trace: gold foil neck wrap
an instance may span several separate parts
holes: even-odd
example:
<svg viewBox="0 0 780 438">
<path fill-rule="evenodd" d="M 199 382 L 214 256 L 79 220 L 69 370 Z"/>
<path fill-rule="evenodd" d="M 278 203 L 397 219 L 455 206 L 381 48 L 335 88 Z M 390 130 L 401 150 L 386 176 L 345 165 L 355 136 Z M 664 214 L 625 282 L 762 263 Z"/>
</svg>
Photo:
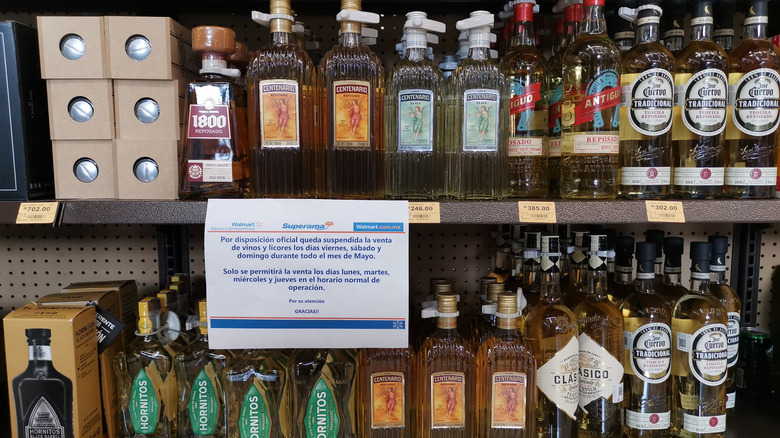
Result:
<svg viewBox="0 0 780 438">
<path fill-rule="evenodd" d="M 487 295 L 488 289 L 488 285 L 492 283 L 497 283 L 497 278 L 493 277 L 481 277 L 480 280 L 480 293 L 484 295 Z"/>
<path fill-rule="evenodd" d="M 341 22 L 341 34 L 351 33 L 355 33 L 360 35 L 362 32 L 362 24 L 354 22 L 346 21 Z"/>
<path fill-rule="evenodd" d="M 437 298 L 437 310 L 441 313 L 453 313 L 457 312 L 457 295 L 453 292 L 438 292 L 436 296 Z"/>
<path fill-rule="evenodd" d="M 160 299 L 147 297 L 141 300 L 138 304 L 138 312 L 139 316 L 138 323 L 138 331 L 142 334 L 150 334 L 154 329 L 152 320 L 150 315 L 152 312 L 156 312 L 160 310 Z"/>
<path fill-rule="evenodd" d="M 207 334 L 208 330 L 207 323 L 207 302 L 205 299 L 198 302 L 199 320 L 199 329 L 202 334 Z"/>
<path fill-rule="evenodd" d="M 498 294 L 497 303 L 497 313 L 509 314 L 513 314 L 517 313 L 517 296 L 513 293 L 507 292 L 503 292 Z"/>
<path fill-rule="evenodd" d="M 452 293 L 453 291 L 452 284 L 448 283 L 438 283 L 440 284 L 435 284 L 432 289 L 434 294 L 443 293 Z"/>
<path fill-rule="evenodd" d="M 499 296 L 504 290 L 504 283 L 491 283 L 487 284 L 487 300 L 491 302 L 496 302 Z"/>
<path fill-rule="evenodd" d="M 290 2 L 286 0 L 271 0 L 270 5 L 270 14 L 277 14 L 293 16 L 293 12 L 291 9 Z M 288 20 L 278 19 L 272 19 L 270 23 L 270 30 L 272 33 L 277 32 L 292 33 L 292 22 Z"/>
<path fill-rule="evenodd" d="M 346 9 L 361 10 L 361 0 L 342 0 L 341 4 L 341 8 L 342 10 Z"/>
</svg>

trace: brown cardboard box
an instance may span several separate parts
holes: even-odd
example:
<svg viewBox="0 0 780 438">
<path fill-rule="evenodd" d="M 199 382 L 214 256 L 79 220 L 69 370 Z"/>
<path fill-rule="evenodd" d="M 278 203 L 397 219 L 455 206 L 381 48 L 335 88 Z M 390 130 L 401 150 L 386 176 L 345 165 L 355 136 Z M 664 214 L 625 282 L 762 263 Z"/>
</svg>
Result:
<svg viewBox="0 0 780 438">
<path fill-rule="evenodd" d="M 136 280 L 106 280 L 104 281 L 80 282 L 70 284 L 62 289 L 62 293 L 79 292 L 90 292 L 113 291 L 119 292 L 121 304 L 120 320 L 126 325 L 123 331 L 126 343 L 133 339 L 137 323 L 137 312 L 138 302 L 140 298 L 138 294 L 138 284 Z"/>
<path fill-rule="evenodd" d="M 37 16 L 37 26 L 39 38 L 39 47 L 41 62 L 41 71 L 43 79 L 92 79 L 109 78 L 110 64 L 107 45 L 105 40 L 104 17 L 68 16 Z M 63 54 L 62 44 L 67 41 L 66 37 L 72 35 L 80 37 L 84 45 L 83 55 L 77 59 L 70 59 Z M 71 53 L 81 52 L 79 47 L 71 46 L 75 49 Z"/>
<path fill-rule="evenodd" d="M 180 94 L 182 80 L 114 80 L 115 100 L 116 138 L 123 140 L 146 139 L 179 139 L 181 135 L 182 114 L 181 109 L 184 96 Z M 159 112 L 156 118 L 150 113 L 139 113 L 138 105 L 148 99 L 148 103 Z"/>
<path fill-rule="evenodd" d="M 49 107 L 49 116 L 51 136 L 52 140 L 83 140 L 90 139 L 109 140 L 114 138 L 114 105 L 112 81 L 108 80 L 94 79 L 90 80 L 47 80 L 47 87 Z M 91 105 L 91 117 L 81 112 L 84 121 L 77 121 L 71 114 L 71 105 L 78 100 L 87 99 Z"/>
<path fill-rule="evenodd" d="M 53 151 L 56 198 L 61 199 L 114 199 L 116 194 L 115 159 L 114 143 L 110 140 L 68 140 L 66 141 L 54 141 L 52 147 Z M 92 160 L 98 168 L 97 178 L 91 182 L 83 182 L 76 177 L 75 166 L 82 159 Z"/>
<path fill-rule="evenodd" d="M 196 73 L 199 69 L 192 49 L 191 31 L 170 18 L 163 17 L 106 16 L 106 34 L 111 57 L 111 77 L 115 79 L 174 79 L 185 71 Z M 146 57 L 139 60 L 130 57 L 127 48 L 134 46 L 127 43 L 138 37 L 146 39 L 136 40 L 149 51 L 139 50 L 134 56 L 139 58 Z"/>
<path fill-rule="evenodd" d="M 113 358 L 124 349 L 124 338 L 118 330 L 119 326 L 114 324 L 121 318 L 121 302 L 119 292 L 114 290 L 96 292 L 70 292 L 53 294 L 41 297 L 34 302 L 38 305 L 57 307 L 82 307 L 96 305 L 96 322 L 98 343 L 107 343 L 99 354 L 100 382 L 100 389 L 102 402 L 103 430 L 110 437 L 118 436 L 118 424 L 119 402 L 113 365 Z M 111 318 L 115 319 L 115 321 L 108 320 Z M 111 339 L 112 335 L 117 337 Z"/>
<path fill-rule="evenodd" d="M 100 437 L 102 433 L 101 404 L 99 389 L 99 379 L 95 311 L 95 307 L 69 308 L 37 306 L 30 304 L 7 315 L 3 321 L 5 334 L 6 358 L 10 396 L 10 403 L 12 438 L 23 438 L 19 434 L 18 418 L 33 415 L 40 427 L 49 429 L 58 422 L 65 430 L 72 429 L 72 436 L 67 431 L 61 435 L 77 438 L 91 438 Z M 34 329 L 38 332 L 47 332 L 50 338 L 50 350 L 44 346 L 28 347 L 27 329 Z M 41 367 L 52 366 L 57 371 L 47 370 L 48 379 L 41 379 L 35 368 L 31 369 L 29 355 L 26 351 L 34 354 L 36 363 Z M 44 403 L 41 393 L 49 394 L 49 398 Z M 62 415 L 54 415 L 56 405 Z M 40 437 L 46 435 L 38 431 Z M 31 392 L 29 386 L 35 386 Z M 31 379 L 25 380 L 31 374 Z"/>
<path fill-rule="evenodd" d="M 116 147 L 117 199 L 160 199 L 173 200 L 178 199 L 178 188 L 179 176 L 177 152 L 178 148 L 178 141 L 172 140 L 160 139 L 156 140 L 115 140 Z M 135 171 L 136 164 L 143 159 L 151 159 L 156 163 L 158 173 L 154 181 L 144 182 L 137 177 Z"/>
</svg>

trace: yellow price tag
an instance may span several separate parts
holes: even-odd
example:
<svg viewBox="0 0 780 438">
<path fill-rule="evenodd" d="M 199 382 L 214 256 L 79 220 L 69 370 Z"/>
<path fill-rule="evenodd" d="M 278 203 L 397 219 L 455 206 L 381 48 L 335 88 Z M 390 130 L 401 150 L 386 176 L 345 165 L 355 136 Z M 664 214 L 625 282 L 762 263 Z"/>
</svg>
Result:
<svg viewBox="0 0 780 438">
<path fill-rule="evenodd" d="M 427 223 L 436 224 L 441 223 L 440 206 L 439 202 L 409 202 L 409 223 Z"/>
<path fill-rule="evenodd" d="M 647 200 L 646 203 L 647 218 L 648 222 L 686 223 L 685 219 L 683 203 L 679 201 L 657 201 Z"/>
<path fill-rule="evenodd" d="M 523 201 L 518 201 L 519 215 L 519 223 L 547 223 L 552 224 L 557 223 L 556 207 L 555 202 Z"/>
<path fill-rule="evenodd" d="M 24 202 L 20 204 L 16 220 L 16 224 L 52 224 L 55 220 L 58 208 L 58 202 L 54 201 L 55 202 Z"/>
</svg>

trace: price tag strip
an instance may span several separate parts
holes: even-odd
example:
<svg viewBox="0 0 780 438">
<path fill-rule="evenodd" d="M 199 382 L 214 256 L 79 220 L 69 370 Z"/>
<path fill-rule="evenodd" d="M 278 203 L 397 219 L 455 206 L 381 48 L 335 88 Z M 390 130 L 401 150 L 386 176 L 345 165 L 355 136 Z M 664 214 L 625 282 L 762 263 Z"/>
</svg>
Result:
<svg viewBox="0 0 780 438">
<path fill-rule="evenodd" d="M 682 223 L 686 223 L 684 212 L 683 203 L 679 201 L 658 201 L 649 200 L 645 201 L 646 205 L 647 218 L 648 222 Z"/>
<path fill-rule="evenodd" d="M 54 201 L 55 202 L 24 202 L 20 203 L 18 213 L 17 212 L 16 224 L 51 224 L 55 221 L 58 209 L 58 202 Z"/>
<path fill-rule="evenodd" d="M 542 223 L 553 224 L 557 223 L 557 215 L 555 202 L 525 201 L 518 201 L 519 215 L 519 223 Z"/>
<path fill-rule="evenodd" d="M 409 223 L 423 223 L 436 224 L 441 223 L 440 205 L 439 202 L 409 202 Z"/>
</svg>

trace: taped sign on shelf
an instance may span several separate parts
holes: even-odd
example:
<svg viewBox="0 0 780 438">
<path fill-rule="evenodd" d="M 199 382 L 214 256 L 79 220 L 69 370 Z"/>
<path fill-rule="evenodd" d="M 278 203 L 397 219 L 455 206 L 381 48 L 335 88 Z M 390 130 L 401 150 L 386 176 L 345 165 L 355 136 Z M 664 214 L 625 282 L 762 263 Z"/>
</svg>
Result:
<svg viewBox="0 0 780 438">
<path fill-rule="evenodd" d="M 18 213 L 17 212 L 16 224 L 52 224 L 55 220 L 58 209 L 58 202 L 54 202 L 26 202 L 20 203 Z"/>
<path fill-rule="evenodd" d="M 440 204 L 437 202 L 409 202 L 409 223 L 441 223 Z"/>
<path fill-rule="evenodd" d="M 519 221 L 522 223 L 548 223 L 552 224 L 557 223 L 557 215 L 555 202 L 523 201 L 518 201 L 519 217 Z"/>
</svg>

